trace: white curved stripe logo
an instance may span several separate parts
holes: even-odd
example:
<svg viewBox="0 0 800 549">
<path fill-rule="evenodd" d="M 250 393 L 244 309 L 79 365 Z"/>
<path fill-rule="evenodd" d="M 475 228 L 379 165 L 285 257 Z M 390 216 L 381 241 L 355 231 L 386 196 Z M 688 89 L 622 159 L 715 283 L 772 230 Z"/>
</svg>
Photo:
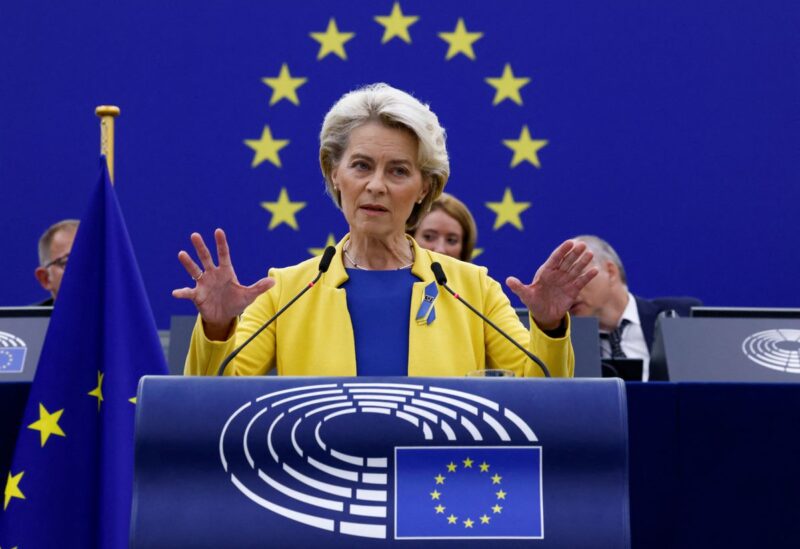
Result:
<svg viewBox="0 0 800 549">
<path fill-rule="evenodd" d="M 538 441 L 535 433 L 517 414 L 498 403 L 477 395 L 441 387 L 396 383 L 332 383 L 283 390 L 263 395 L 239 407 L 226 421 L 219 439 L 220 460 L 233 485 L 254 503 L 287 519 L 332 532 L 359 537 L 386 539 L 389 535 L 388 505 L 391 487 L 389 466 L 392 449 L 400 441 L 384 440 L 384 448 L 369 455 L 357 455 L 332 433 L 379 416 L 393 422 L 392 427 L 417 441 L 451 443 L 529 444 Z"/>
<path fill-rule="evenodd" d="M 759 332 L 749 336 L 742 342 L 742 351 L 752 361 L 767 368 L 787 373 L 800 374 L 800 330 L 794 329 L 776 329 Z"/>
<path fill-rule="evenodd" d="M 23 340 L 17 336 L 12 334 L 0 331 L 0 347 L 28 348 Z"/>
</svg>

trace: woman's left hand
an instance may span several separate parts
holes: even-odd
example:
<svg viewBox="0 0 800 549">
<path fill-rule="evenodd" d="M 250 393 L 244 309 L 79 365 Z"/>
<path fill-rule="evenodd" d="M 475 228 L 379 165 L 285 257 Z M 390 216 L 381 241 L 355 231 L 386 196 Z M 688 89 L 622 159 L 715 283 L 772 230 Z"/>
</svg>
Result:
<svg viewBox="0 0 800 549">
<path fill-rule="evenodd" d="M 590 266 L 593 256 L 584 243 L 567 240 L 556 249 L 544 264 L 539 267 L 530 284 L 526 285 L 515 277 L 507 277 L 506 285 L 516 294 L 527 307 L 538 326 L 544 330 L 554 330 L 558 327 L 583 288 L 599 273 L 597 267 Z"/>
</svg>

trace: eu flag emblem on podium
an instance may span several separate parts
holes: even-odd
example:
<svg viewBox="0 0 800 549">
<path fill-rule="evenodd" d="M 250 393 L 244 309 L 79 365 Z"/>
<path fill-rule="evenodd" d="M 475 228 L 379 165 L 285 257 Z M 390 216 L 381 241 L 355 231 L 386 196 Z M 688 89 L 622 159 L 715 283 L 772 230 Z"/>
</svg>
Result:
<svg viewBox="0 0 800 549">
<path fill-rule="evenodd" d="M 5 332 L 0 332 L 0 373 L 19 373 L 23 371 L 27 349 L 25 343 L 18 337 Z"/>
<path fill-rule="evenodd" d="M 395 534 L 397 539 L 458 539 L 543 538 L 541 463 L 541 447 L 397 447 L 395 457 Z"/>
</svg>

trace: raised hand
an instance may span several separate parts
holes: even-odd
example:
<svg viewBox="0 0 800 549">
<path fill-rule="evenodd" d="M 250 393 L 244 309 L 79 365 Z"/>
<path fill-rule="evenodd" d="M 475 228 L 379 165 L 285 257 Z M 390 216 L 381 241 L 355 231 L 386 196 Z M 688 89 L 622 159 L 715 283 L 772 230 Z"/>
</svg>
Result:
<svg viewBox="0 0 800 549">
<path fill-rule="evenodd" d="M 585 285 L 599 273 L 596 266 L 589 267 L 594 255 L 586 248 L 586 243 L 567 240 L 554 250 L 546 262 L 539 267 L 530 284 L 526 285 L 514 277 L 507 278 L 506 284 L 523 302 L 540 328 L 550 330 L 557 328 Z"/>
<path fill-rule="evenodd" d="M 172 291 L 172 296 L 181 299 L 190 299 L 198 310 L 204 322 L 206 333 L 211 339 L 225 338 L 234 318 L 241 314 L 258 296 L 273 286 L 275 282 L 272 278 L 266 277 L 249 286 L 244 286 L 239 283 L 232 265 L 230 254 L 225 234 L 220 228 L 214 232 L 219 265 L 215 265 L 212 257 L 200 234 L 192 232 L 191 241 L 202 265 L 202 269 L 186 251 L 181 250 L 178 255 L 179 260 L 195 283 L 194 288 L 186 287 Z"/>
</svg>

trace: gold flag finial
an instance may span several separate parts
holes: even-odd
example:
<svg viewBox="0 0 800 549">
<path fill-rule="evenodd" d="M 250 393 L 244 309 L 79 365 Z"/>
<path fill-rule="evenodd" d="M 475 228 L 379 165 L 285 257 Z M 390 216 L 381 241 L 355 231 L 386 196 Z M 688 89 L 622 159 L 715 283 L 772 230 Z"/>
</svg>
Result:
<svg viewBox="0 0 800 549">
<path fill-rule="evenodd" d="M 119 107 L 110 105 L 101 105 L 96 108 L 95 113 L 100 119 L 101 132 L 100 153 L 106 157 L 110 180 L 113 184 L 114 178 L 114 120 L 120 113 Z"/>
</svg>

